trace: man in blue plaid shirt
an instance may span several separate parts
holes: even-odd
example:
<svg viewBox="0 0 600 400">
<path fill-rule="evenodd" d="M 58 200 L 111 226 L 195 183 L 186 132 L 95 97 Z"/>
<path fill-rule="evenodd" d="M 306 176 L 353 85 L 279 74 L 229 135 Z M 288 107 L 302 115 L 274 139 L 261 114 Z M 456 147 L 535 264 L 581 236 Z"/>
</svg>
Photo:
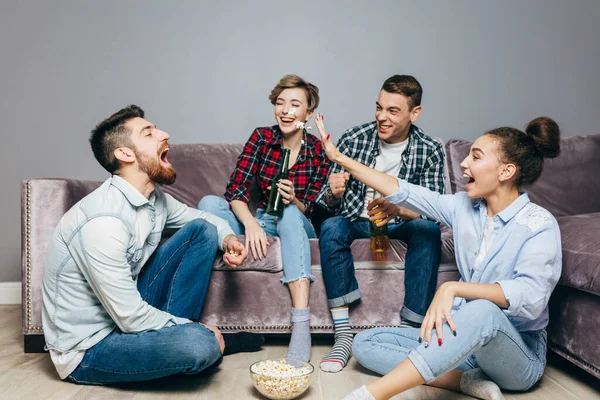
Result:
<svg viewBox="0 0 600 400">
<path fill-rule="evenodd" d="M 328 180 L 317 196 L 316 202 L 336 215 L 323 223 L 319 241 L 323 277 L 335 326 L 335 345 L 321 362 L 321 370 L 328 372 L 337 372 L 344 368 L 351 356 L 352 340 L 349 323 L 348 305 L 361 297 L 354 271 L 354 263 L 350 247 L 354 239 L 370 237 L 371 223 L 369 218 L 380 212 L 376 219 L 382 219 L 387 226 L 389 238 L 401 240 L 407 244 L 405 264 L 405 298 L 400 314 L 404 326 L 419 327 L 434 295 L 440 258 L 441 234 L 437 223 L 405 208 L 393 205 L 347 173 L 338 164 L 333 164 L 330 170 Z M 413 124 L 419 117 L 421 110 L 422 87 L 414 77 L 405 75 L 396 75 L 385 80 L 376 103 L 376 121 L 354 127 L 346 131 L 338 143 L 339 150 L 344 154 L 372 168 L 444 194 L 444 156 L 441 144 L 424 134 L 422 130 Z"/>
</svg>

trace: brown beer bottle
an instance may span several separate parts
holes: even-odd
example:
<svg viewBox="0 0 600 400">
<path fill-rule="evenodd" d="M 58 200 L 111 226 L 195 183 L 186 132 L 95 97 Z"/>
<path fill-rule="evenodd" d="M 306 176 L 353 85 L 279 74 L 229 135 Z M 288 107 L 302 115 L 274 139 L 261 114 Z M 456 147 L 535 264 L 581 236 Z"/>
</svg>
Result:
<svg viewBox="0 0 600 400">
<path fill-rule="evenodd" d="M 279 172 L 275 177 L 271 185 L 271 189 L 266 213 L 279 218 L 283 216 L 284 206 L 283 201 L 282 203 L 283 197 L 279 192 L 276 184 L 282 179 L 288 179 L 289 173 L 289 162 L 291 150 L 285 147 L 281 150 L 283 151 L 282 161 Z"/>
<path fill-rule="evenodd" d="M 387 229 L 387 224 L 380 227 L 375 224 L 379 223 L 384 219 L 378 219 L 373 221 L 371 227 L 371 233 L 370 248 L 372 252 L 379 253 L 388 251 L 390 247 Z M 380 197 L 380 195 L 375 191 L 374 198 Z M 381 211 L 374 215 L 378 215 L 383 212 Z"/>
</svg>

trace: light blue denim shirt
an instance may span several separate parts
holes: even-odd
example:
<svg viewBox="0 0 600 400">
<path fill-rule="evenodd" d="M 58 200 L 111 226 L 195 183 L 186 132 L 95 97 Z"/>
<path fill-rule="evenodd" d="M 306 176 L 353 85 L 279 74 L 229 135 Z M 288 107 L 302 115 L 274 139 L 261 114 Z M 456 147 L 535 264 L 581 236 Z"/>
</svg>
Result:
<svg viewBox="0 0 600 400">
<path fill-rule="evenodd" d="M 233 233 L 227 222 L 210 214 L 187 206 L 165 193 L 157 186 L 148 200 L 138 190 L 118 176 L 114 175 L 103 183 L 100 187 L 73 206 L 63 217 L 56 228 L 46 256 L 43 284 L 43 306 L 42 319 L 47 349 L 63 352 L 86 350 L 105 338 L 117 325 L 122 332 L 132 333 L 158 329 L 175 324 L 188 323 L 188 319 L 178 317 L 152 307 L 142 299 L 136 285 L 138 275 L 142 267 L 158 246 L 164 228 L 179 228 L 195 218 L 205 219 L 217 228 L 219 241 L 222 246 L 224 237 Z"/>
<path fill-rule="evenodd" d="M 556 220 L 548 211 L 530 201 L 527 194 L 522 194 L 505 209 L 493 217 L 494 228 L 492 245 L 476 270 L 474 267 L 483 237 L 487 213 L 486 201 L 480 199 L 476 200 L 468 198 L 464 191 L 453 195 L 443 195 L 398 179 L 400 191 L 387 197 L 390 202 L 404 206 L 415 211 L 441 221 L 453 230 L 454 246 L 457 265 L 461 276 L 461 281 L 481 284 L 498 283 L 502 287 L 504 295 L 510 306 L 504 311 L 518 331 L 531 331 L 545 328 L 548 323 L 548 300 L 561 274 L 562 262 L 560 231 Z M 457 297 L 453 308 L 457 308 L 467 300 Z"/>
</svg>

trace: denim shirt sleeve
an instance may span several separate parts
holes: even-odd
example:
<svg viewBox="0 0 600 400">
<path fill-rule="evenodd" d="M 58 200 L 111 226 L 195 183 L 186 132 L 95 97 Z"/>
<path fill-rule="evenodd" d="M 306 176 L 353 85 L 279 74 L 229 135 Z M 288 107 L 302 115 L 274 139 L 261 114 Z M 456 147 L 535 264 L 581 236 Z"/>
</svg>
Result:
<svg viewBox="0 0 600 400">
<path fill-rule="evenodd" d="M 69 245 L 69 250 L 74 260 L 106 312 L 122 331 L 126 333 L 132 333 L 158 329 L 175 324 L 190 323 L 188 319 L 176 317 L 153 307 L 143 300 L 131 275 L 131 269 L 127 259 L 127 252 L 130 235 L 125 224 L 113 216 L 103 216 L 92 219 L 76 232 Z"/>
<path fill-rule="evenodd" d="M 537 319 L 546 308 L 551 294 L 556 285 L 561 273 L 562 265 L 561 239 L 557 222 L 553 218 L 551 223 L 546 224 L 525 241 L 515 264 L 512 279 L 500 280 L 496 282 L 501 286 L 509 306 L 505 311 L 506 316 L 520 317 L 532 320 Z"/>
<path fill-rule="evenodd" d="M 218 236 L 218 242 L 222 250 L 225 251 L 224 244 L 224 240 L 226 236 L 234 233 L 227 221 L 204 211 L 189 207 L 173 198 L 171 195 L 165 193 L 165 196 L 167 208 L 167 214 L 165 228 L 180 228 L 190 221 L 198 218 L 203 219 L 215 226 L 217 228 Z"/>
<path fill-rule="evenodd" d="M 456 204 L 459 200 L 459 195 L 443 195 L 421 186 L 408 183 L 408 182 L 397 177 L 399 190 L 395 193 L 386 197 L 387 200 L 394 204 L 404 206 L 416 212 L 424 215 L 428 217 L 442 222 L 451 228 L 454 220 Z"/>
</svg>

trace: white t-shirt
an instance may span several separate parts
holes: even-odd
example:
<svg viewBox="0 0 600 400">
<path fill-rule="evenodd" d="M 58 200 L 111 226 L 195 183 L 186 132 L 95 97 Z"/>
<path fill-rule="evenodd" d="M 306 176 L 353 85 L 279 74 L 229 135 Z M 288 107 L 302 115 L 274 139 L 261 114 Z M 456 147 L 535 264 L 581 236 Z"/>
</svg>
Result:
<svg viewBox="0 0 600 400">
<path fill-rule="evenodd" d="M 391 144 L 387 143 L 382 140 L 379 140 L 379 148 L 380 152 L 376 159 L 376 161 L 374 169 L 392 176 L 397 177 L 399 173 L 401 164 L 401 157 L 408 144 L 408 138 L 404 141 L 399 143 Z M 374 190 L 368 186 L 365 194 L 363 211 L 359 217 L 369 218 L 367 211 L 368 202 L 374 199 Z"/>
<path fill-rule="evenodd" d="M 481 263 L 485 257 L 491 246 L 493 238 L 494 228 L 494 224 L 493 217 L 487 217 L 484 232 L 483 238 L 481 243 L 478 256 L 476 257 L 474 269 L 478 269 Z"/>
</svg>

